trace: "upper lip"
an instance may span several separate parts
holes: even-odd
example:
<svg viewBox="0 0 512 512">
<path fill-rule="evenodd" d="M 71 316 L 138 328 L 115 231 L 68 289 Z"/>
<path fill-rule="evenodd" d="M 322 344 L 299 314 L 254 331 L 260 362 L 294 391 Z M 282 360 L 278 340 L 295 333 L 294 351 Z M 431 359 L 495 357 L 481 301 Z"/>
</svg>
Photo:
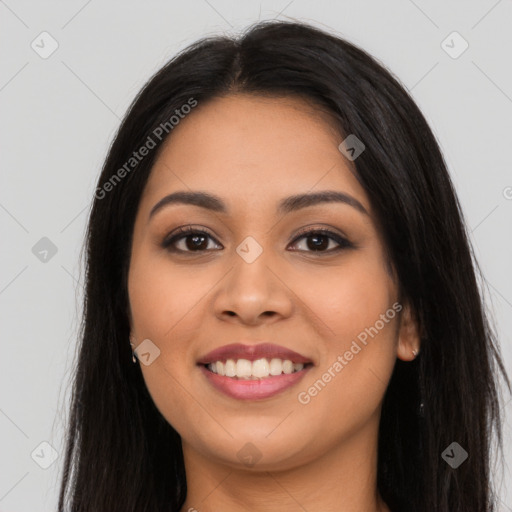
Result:
<svg viewBox="0 0 512 512">
<path fill-rule="evenodd" d="M 270 359 L 277 358 L 284 360 L 290 360 L 294 363 L 311 363 L 312 361 L 303 355 L 279 345 L 268 343 L 262 343 L 255 345 L 250 345 L 239 343 L 234 343 L 217 348 L 202 356 L 198 360 L 198 364 L 207 364 L 218 361 L 225 361 L 228 359 L 245 359 L 252 361 L 264 358 Z"/>
</svg>

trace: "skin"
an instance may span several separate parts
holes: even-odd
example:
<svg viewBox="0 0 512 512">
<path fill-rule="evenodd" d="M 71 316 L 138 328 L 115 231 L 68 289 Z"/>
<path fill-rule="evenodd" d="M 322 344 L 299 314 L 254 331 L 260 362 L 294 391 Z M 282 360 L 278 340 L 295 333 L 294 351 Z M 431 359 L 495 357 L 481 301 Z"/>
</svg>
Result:
<svg viewBox="0 0 512 512">
<path fill-rule="evenodd" d="M 182 511 L 227 512 L 290 512 L 312 510 L 353 512 L 390 511 L 377 492 L 376 481 L 378 429 L 382 402 L 397 357 L 406 361 L 414 359 L 412 349 L 419 350 L 417 326 L 407 304 L 362 348 L 308 404 L 299 403 L 297 395 L 314 384 L 365 329 L 375 324 L 399 299 L 397 282 L 386 266 L 385 249 L 369 199 L 354 175 L 354 165 L 337 149 L 342 139 L 328 116 L 300 98 L 267 98 L 235 93 L 197 106 L 172 132 L 157 160 L 142 197 L 135 223 L 128 283 L 132 334 L 135 346 L 147 338 L 160 349 L 160 355 L 148 366 L 141 364 L 144 380 L 159 411 L 182 437 L 188 492 Z M 261 401 L 241 401 L 226 396 L 212 387 L 196 364 L 198 358 L 215 348 L 242 340 L 247 344 L 269 341 L 304 354 L 316 364 L 296 386 Z M 276 204 L 286 196 L 332 189 L 351 195 L 363 205 L 368 215 L 344 203 L 323 203 L 283 215 L 276 213 Z M 170 204 L 148 220 L 150 210 L 161 198 L 175 191 L 203 191 L 221 197 L 229 211 L 223 214 L 188 204 Z M 188 252 L 174 253 L 160 245 L 176 228 L 190 224 L 211 234 L 195 253 L 190 238 L 176 241 L 174 246 Z M 340 244 L 323 237 L 324 246 L 317 252 L 309 237 L 295 235 L 304 226 L 327 229 L 348 239 L 355 247 L 333 251 Z M 249 265 L 235 250 L 248 235 L 256 239 L 263 253 Z M 261 456 L 253 466 L 246 465 L 236 454 L 250 441 Z"/>
</svg>

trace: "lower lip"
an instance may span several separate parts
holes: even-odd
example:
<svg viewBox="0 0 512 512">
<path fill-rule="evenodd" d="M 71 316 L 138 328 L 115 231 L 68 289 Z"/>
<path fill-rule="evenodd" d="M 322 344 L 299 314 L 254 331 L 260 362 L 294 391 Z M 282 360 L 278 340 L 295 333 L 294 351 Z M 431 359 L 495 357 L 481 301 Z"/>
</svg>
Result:
<svg viewBox="0 0 512 512">
<path fill-rule="evenodd" d="M 230 397 L 241 400 L 255 400 L 269 398 L 293 386 L 298 383 L 313 365 L 309 365 L 297 372 L 290 374 L 283 374 L 276 376 L 272 376 L 258 380 L 250 380 L 236 379 L 219 375 L 210 371 L 205 366 L 200 365 L 201 370 L 213 387 Z"/>
</svg>

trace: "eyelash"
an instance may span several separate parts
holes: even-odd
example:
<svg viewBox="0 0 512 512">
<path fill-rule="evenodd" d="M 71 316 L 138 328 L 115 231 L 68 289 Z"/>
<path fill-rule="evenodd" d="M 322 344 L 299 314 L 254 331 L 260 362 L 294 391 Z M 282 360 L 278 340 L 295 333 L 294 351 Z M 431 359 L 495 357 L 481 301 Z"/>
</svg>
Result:
<svg viewBox="0 0 512 512">
<path fill-rule="evenodd" d="M 316 235 L 323 235 L 339 244 L 338 248 L 321 251 L 299 250 L 296 252 L 308 252 L 316 254 L 332 254 L 348 248 L 353 248 L 356 246 L 347 239 L 336 233 L 324 228 L 305 228 L 299 232 L 292 243 L 294 244 L 302 238 L 307 238 Z M 173 253 L 201 253 L 209 250 L 202 250 L 194 251 L 178 249 L 173 245 L 178 241 L 193 235 L 200 235 L 208 237 L 218 243 L 209 233 L 203 230 L 195 228 L 192 226 L 185 226 L 177 229 L 175 234 L 171 237 L 164 240 L 161 245 L 165 249 Z"/>
</svg>

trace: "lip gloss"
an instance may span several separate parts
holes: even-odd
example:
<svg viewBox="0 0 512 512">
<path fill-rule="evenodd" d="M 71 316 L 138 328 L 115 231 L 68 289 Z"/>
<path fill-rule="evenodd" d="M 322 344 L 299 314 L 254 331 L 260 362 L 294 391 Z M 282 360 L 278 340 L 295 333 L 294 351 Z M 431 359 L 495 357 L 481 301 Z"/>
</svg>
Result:
<svg viewBox="0 0 512 512">
<path fill-rule="evenodd" d="M 200 367 L 203 373 L 213 387 L 226 395 L 239 400 L 255 400 L 269 398 L 291 387 L 299 382 L 309 370 L 312 366 L 306 366 L 302 370 L 289 374 L 283 374 L 275 376 L 270 376 L 263 378 L 254 380 L 250 379 L 239 379 L 220 375 L 212 372 L 202 365 Z"/>
</svg>

